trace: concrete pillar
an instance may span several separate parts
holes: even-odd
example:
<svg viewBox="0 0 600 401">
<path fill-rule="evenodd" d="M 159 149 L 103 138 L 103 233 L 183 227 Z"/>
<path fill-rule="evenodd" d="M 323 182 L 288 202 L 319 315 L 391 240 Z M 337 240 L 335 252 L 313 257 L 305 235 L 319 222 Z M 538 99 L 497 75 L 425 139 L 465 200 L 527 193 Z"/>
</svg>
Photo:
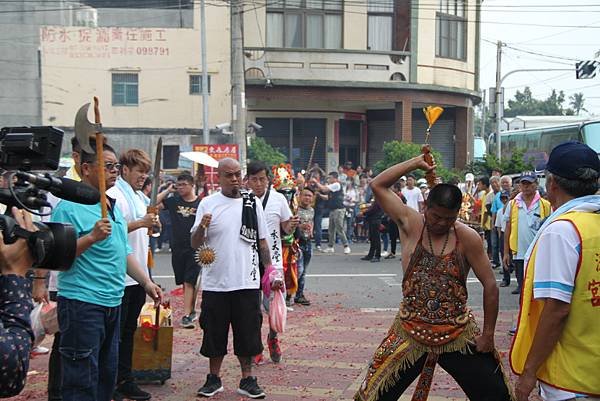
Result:
<svg viewBox="0 0 600 401">
<path fill-rule="evenodd" d="M 473 148 L 472 113 L 471 109 L 466 107 L 456 107 L 455 118 L 455 168 L 462 169 L 469 162 L 472 157 Z"/>
<path fill-rule="evenodd" d="M 395 103 L 395 139 L 404 142 L 412 142 L 412 101 L 408 100 L 403 100 L 403 101 Z"/>
</svg>

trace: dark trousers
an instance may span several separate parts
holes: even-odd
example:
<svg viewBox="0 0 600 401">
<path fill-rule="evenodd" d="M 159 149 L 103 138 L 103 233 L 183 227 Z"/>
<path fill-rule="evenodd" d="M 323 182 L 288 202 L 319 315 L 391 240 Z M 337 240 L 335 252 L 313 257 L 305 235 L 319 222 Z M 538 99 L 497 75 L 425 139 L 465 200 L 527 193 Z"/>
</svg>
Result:
<svg viewBox="0 0 600 401">
<path fill-rule="evenodd" d="M 58 296 L 58 316 L 61 335 L 60 342 L 60 349 L 62 369 L 62 401 L 111 401 L 115 387 L 117 371 L 119 338 L 120 306 L 114 307 L 107 307 L 65 298 Z"/>
<path fill-rule="evenodd" d="M 396 254 L 397 241 L 399 238 L 399 232 L 397 224 L 392 220 L 388 220 L 388 229 L 390 244 L 390 250 L 391 254 Z"/>
<path fill-rule="evenodd" d="M 457 352 L 441 354 L 438 359 L 438 364 L 454 378 L 471 401 L 510 401 L 510 396 L 498 362 L 491 353 L 479 353 L 472 349 L 470 353 L 464 354 Z M 379 396 L 378 401 L 397 401 L 402 394 L 421 373 L 426 360 L 427 354 L 425 354 L 413 365 L 402 372 L 393 386 Z"/>
<path fill-rule="evenodd" d="M 59 348 L 60 342 L 60 332 L 55 332 L 48 364 L 48 384 L 47 388 L 48 396 L 48 401 L 62 401 L 61 388 L 62 377 L 61 372 L 61 360 Z M 52 290 L 49 294 L 51 301 L 57 301 L 57 292 Z"/>
<path fill-rule="evenodd" d="M 301 256 L 298 261 L 298 288 L 296 292 L 295 299 L 298 299 L 304 296 L 305 278 L 306 274 L 310 261 L 312 257 L 312 245 L 309 239 L 305 241 L 300 241 Z"/>
<path fill-rule="evenodd" d="M 368 258 L 380 258 L 381 252 L 381 234 L 379 230 L 379 226 L 381 225 L 381 220 L 376 220 L 372 221 L 368 221 L 368 225 L 370 246 L 369 251 L 367 255 Z"/>
<path fill-rule="evenodd" d="M 314 222 L 314 232 L 315 246 L 320 247 L 322 242 L 322 218 L 323 220 L 324 209 L 315 209 Z"/>
<path fill-rule="evenodd" d="M 518 286 L 518 290 L 520 291 L 522 287 L 523 280 L 524 274 L 524 260 L 520 259 L 514 259 L 513 262 L 515 270 L 515 275 L 517 280 Z"/>
<path fill-rule="evenodd" d="M 486 241 L 487 247 L 487 251 L 488 257 L 492 258 L 492 238 L 491 240 L 492 231 L 490 230 L 484 230 L 484 237 Z"/>
<path fill-rule="evenodd" d="M 500 240 L 497 229 L 493 228 L 491 232 L 491 238 L 492 256 L 492 260 L 496 267 L 501 265 L 499 258 L 499 248 L 503 248 L 503 242 L 500 242 Z"/>
<path fill-rule="evenodd" d="M 503 266 L 503 282 L 509 284 L 510 284 L 511 276 L 512 270 L 513 272 L 513 267 L 512 263 L 508 266 Z M 504 232 L 502 232 L 499 238 L 499 248 L 501 260 L 505 259 L 504 258 Z"/>
<path fill-rule="evenodd" d="M 131 372 L 133 347 L 133 340 L 137 325 L 138 318 L 146 299 L 146 293 L 142 286 L 138 285 L 126 286 L 121 306 L 120 327 L 119 357 L 118 364 L 117 384 L 133 380 Z"/>
</svg>

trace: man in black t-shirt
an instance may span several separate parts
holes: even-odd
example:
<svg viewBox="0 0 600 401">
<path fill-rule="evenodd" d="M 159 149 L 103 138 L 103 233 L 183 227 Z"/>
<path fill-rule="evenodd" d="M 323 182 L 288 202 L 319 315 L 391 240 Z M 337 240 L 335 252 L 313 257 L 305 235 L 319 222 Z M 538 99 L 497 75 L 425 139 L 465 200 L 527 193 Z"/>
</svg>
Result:
<svg viewBox="0 0 600 401">
<path fill-rule="evenodd" d="M 192 175 L 187 174 L 180 174 L 177 179 L 175 186 L 171 185 L 158 196 L 159 207 L 168 211 L 170 216 L 172 233 L 171 234 L 172 264 L 175 276 L 176 285 L 183 285 L 184 293 L 184 314 L 181 324 L 183 328 L 194 328 L 197 316 L 195 310 L 195 302 L 197 295 L 197 283 L 200 267 L 195 261 L 194 256 L 195 251 L 191 246 L 190 240 L 191 236 L 190 231 L 194 223 L 197 208 L 201 199 L 195 194 Z M 167 197 L 170 193 L 176 192 L 174 196 Z"/>
</svg>

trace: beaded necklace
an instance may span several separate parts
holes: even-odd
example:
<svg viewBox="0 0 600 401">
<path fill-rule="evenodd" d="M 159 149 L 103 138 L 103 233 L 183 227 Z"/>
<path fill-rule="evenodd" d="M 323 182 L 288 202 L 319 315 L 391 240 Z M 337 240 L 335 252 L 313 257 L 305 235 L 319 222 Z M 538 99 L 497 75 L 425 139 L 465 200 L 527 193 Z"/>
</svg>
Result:
<svg viewBox="0 0 600 401">
<path fill-rule="evenodd" d="M 441 254 L 440 252 L 440 257 L 443 257 L 444 255 L 445 250 L 449 240 L 449 235 L 451 230 L 448 230 L 442 249 Z M 435 256 L 434 250 L 429 229 L 427 227 L 427 233 L 431 254 Z"/>
</svg>

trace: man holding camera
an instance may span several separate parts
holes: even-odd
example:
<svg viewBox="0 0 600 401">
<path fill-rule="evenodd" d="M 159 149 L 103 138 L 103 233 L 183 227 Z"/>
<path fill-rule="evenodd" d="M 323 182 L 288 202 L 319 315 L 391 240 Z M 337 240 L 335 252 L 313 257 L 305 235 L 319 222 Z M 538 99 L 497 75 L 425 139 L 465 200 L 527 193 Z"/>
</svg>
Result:
<svg viewBox="0 0 600 401">
<path fill-rule="evenodd" d="M 61 335 L 60 348 L 63 369 L 62 394 L 63 401 L 111 401 L 116 382 L 119 341 L 120 306 L 124 291 L 126 273 L 143 286 L 144 290 L 157 304 L 162 298 L 162 292 L 141 269 L 128 244 L 127 223 L 112 199 L 101 193 L 101 202 L 106 202 L 109 213 L 108 218 L 102 218 L 100 204 L 84 205 L 64 200 L 57 205 L 52 215 L 54 221 L 72 224 L 78 236 L 76 258 L 71 269 L 59 274 L 58 287 L 58 316 Z M 82 181 L 99 189 L 98 165 L 95 154 L 81 152 Z M 106 174 L 106 187 L 110 188 L 116 183 L 119 167 L 115 150 L 103 143 L 104 153 L 103 167 Z M 90 141 L 91 148 L 96 149 L 95 141 Z"/>
<path fill-rule="evenodd" d="M 24 387 L 29 365 L 29 358 L 33 337 L 29 315 L 32 309 L 30 280 L 24 277 L 33 264 L 33 260 L 25 240 L 21 239 L 10 245 L 4 244 L 4 239 L 0 230 L 0 355 L 2 355 L 2 363 L 0 367 L 0 397 L 11 397 L 20 393 Z M 13 208 L 12 213 L 14 218 L 21 227 L 30 231 L 34 230 L 29 213 Z"/>
</svg>

